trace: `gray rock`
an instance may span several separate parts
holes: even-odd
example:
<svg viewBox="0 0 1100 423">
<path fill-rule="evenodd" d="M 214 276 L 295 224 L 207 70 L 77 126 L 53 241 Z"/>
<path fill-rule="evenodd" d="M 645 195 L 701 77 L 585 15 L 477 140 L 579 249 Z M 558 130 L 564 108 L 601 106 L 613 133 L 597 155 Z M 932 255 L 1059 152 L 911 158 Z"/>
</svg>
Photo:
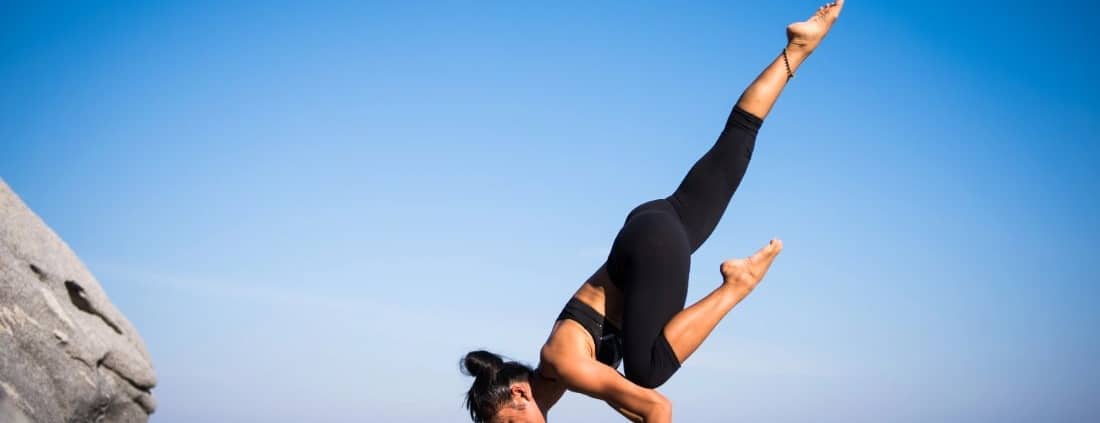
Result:
<svg viewBox="0 0 1100 423">
<path fill-rule="evenodd" d="M 71 249 L 0 179 L 0 421 L 49 423 L 72 422 L 146 422 L 156 406 L 151 391 L 156 383 L 150 357 L 138 332 L 110 301 L 100 285 Z"/>
</svg>

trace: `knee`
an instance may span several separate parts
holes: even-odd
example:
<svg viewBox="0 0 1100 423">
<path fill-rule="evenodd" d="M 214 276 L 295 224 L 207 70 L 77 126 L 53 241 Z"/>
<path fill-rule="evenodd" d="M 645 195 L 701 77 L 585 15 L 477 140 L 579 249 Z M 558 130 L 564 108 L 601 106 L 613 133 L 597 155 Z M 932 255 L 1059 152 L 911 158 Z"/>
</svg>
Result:
<svg viewBox="0 0 1100 423">
<path fill-rule="evenodd" d="M 627 379 L 640 386 L 651 389 L 661 386 L 682 366 L 667 340 L 662 333 L 655 341 L 649 351 L 648 359 L 641 362 L 630 360 L 631 354 L 626 356 L 624 362 L 625 375 Z M 635 358 L 643 358 L 635 356 Z"/>
<path fill-rule="evenodd" d="M 643 372 L 628 372 L 626 375 L 627 379 L 639 386 L 649 389 L 654 389 L 664 384 L 670 377 L 672 373 L 670 372 L 661 372 L 651 370 Z"/>
<path fill-rule="evenodd" d="M 648 377 L 643 379 L 634 380 L 633 382 L 642 387 L 649 389 L 655 389 L 660 386 L 664 384 L 667 380 L 667 378 Z"/>
<path fill-rule="evenodd" d="M 654 389 L 662 385 L 670 379 L 671 377 L 680 367 L 678 362 L 674 360 L 670 361 L 666 360 L 653 360 L 644 367 L 635 366 L 631 367 L 625 367 L 625 374 L 626 378 L 637 385 L 650 389 Z"/>
</svg>

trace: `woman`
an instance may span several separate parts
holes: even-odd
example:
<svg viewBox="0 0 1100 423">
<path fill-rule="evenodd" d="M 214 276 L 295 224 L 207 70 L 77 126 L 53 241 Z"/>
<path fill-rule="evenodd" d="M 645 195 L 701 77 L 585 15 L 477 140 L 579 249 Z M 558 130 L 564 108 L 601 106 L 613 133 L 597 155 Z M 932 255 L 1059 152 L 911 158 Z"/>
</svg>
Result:
<svg viewBox="0 0 1100 423">
<path fill-rule="evenodd" d="M 539 367 L 534 370 L 515 362 L 504 362 L 499 356 L 485 351 L 473 351 L 464 358 L 463 367 L 475 380 L 466 398 L 474 422 L 544 422 L 548 411 L 567 389 L 604 400 L 632 421 L 663 422 L 671 421 L 671 403 L 653 388 L 661 386 L 700 345 L 721 319 L 756 287 L 783 246 L 775 239 L 748 258 L 727 260 L 719 267 L 724 282 L 706 297 L 685 309 L 690 256 L 712 233 L 745 172 L 754 146 L 756 133 L 789 79 L 818 45 L 842 11 L 842 0 L 822 6 L 809 20 L 787 26 L 788 45 L 741 95 L 715 145 L 693 166 L 674 193 L 667 198 L 645 202 L 631 211 L 614 241 L 606 262 L 583 284 L 565 306 L 541 351 Z M 616 371 L 621 361 L 625 373 Z"/>
</svg>

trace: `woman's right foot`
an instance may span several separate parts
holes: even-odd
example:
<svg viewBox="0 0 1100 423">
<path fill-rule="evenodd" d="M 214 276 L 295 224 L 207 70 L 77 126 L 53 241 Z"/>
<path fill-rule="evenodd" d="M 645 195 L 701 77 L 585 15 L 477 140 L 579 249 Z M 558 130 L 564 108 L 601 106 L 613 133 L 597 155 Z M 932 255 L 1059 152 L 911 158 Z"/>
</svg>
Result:
<svg viewBox="0 0 1100 423">
<path fill-rule="evenodd" d="M 781 252 L 783 245 L 779 239 L 773 239 L 770 243 L 759 250 L 748 258 L 726 260 L 719 267 L 724 280 L 724 284 L 749 291 L 755 288 L 764 277 L 777 255 Z"/>
<path fill-rule="evenodd" d="M 794 50 L 808 54 L 814 50 L 829 31 L 839 16 L 845 0 L 837 0 L 836 2 L 827 4 L 821 7 L 808 20 L 791 24 L 787 28 L 788 50 Z"/>
</svg>

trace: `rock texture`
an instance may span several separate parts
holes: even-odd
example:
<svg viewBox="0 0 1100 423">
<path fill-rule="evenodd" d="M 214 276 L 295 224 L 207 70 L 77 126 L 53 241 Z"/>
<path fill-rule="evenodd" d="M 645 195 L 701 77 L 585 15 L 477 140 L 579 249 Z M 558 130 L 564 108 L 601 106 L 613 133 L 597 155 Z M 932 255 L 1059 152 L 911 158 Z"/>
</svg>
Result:
<svg viewBox="0 0 1100 423">
<path fill-rule="evenodd" d="M 150 358 L 143 341 L 133 326 L 112 304 L 100 285 L 70 248 L 0 180 L 0 421 L 48 423 L 63 422 L 146 422 L 156 406 L 151 391 L 156 382 Z"/>
</svg>

